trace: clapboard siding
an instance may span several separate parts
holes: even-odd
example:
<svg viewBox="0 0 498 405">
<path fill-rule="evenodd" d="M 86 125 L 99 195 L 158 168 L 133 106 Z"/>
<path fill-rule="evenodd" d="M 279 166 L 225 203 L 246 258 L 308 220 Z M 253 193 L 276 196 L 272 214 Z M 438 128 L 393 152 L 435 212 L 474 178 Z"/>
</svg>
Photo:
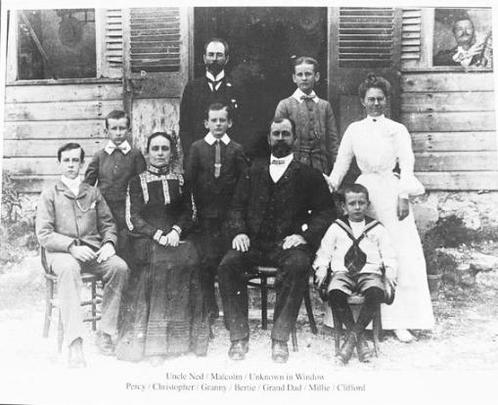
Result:
<svg viewBox="0 0 498 405">
<path fill-rule="evenodd" d="M 488 72 L 468 71 L 470 72 L 434 72 L 404 73 L 402 77 L 401 119 L 412 135 L 413 148 L 415 153 L 415 171 L 428 190 L 469 190 L 498 189 L 498 159 L 496 129 L 494 85 L 492 73 Z"/>
<path fill-rule="evenodd" d="M 97 120 L 69 120 L 53 122 L 51 121 L 37 121 L 15 122 L 6 122 L 4 128 L 4 139 L 7 140 L 52 139 L 57 139 L 64 140 L 74 138 L 101 138 L 105 136 L 104 128 L 105 128 L 102 118 Z"/>
<path fill-rule="evenodd" d="M 447 152 L 425 153 L 415 153 L 415 171 L 427 171 L 431 172 L 436 171 L 444 171 L 448 172 L 455 171 L 498 171 L 498 156 L 496 151 L 487 152 Z"/>
<path fill-rule="evenodd" d="M 45 85 L 23 86 L 7 86 L 5 96 L 5 103 L 57 102 L 67 101 L 102 100 L 122 100 L 123 91 L 121 83 L 97 84 L 94 83 L 90 84 L 81 84 L 77 86 L 73 85 Z"/>
<path fill-rule="evenodd" d="M 90 101 L 66 101 L 45 103 L 10 103 L 5 105 L 5 113 L 6 121 L 26 121 L 30 120 L 35 121 L 41 120 L 45 121 L 60 120 L 79 120 L 100 118 L 104 118 L 110 111 L 123 108 L 123 104 L 121 100 L 94 100 Z"/>
<path fill-rule="evenodd" d="M 107 79 L 93 83 L 66 83 L 62 84 L 48 83 L 13 85 L 7 86 L 5 96 L 4 153 L 3 168 L 15 177 L 20 191 L 39 192 L 47 181 L 57 177 L 59 170 L 56 157 L 56 151 L 63 144 L 69 142 L 79 142 L 85 150 L 87 163 L 95 151 L 103 147 L 106 140 L 104 118 L 109 112 L 115 109 L 123 110 L 123 88 L 121 82 Z"/>
<path fill-rule="evenodd" d="M 453 191 L 474 190 L 498 190 L 498 173 L 494 171 L 471 172 L 461 171 L 459 172 L 416 172 L 415 174 L 420 181 L 424 184 L 427 190 L 449 190 Z"/>
<path fill-rule="evenodd" d="M 80 144 L 88 155 L 94 154 L 97 150 L 102 148 L 105 144 L 107 138 L 92 139 L 84 138 L 72 138 L 63 140 L 59 139 L 35 140 L 24 141 L 12 140 L 4 140 L 4 157 L 53 157 L 55 153 L 64 141 L 76 142 Z"/>
<path fill-rule="evenodd" d="M 419 74 L 403 74 L 401 81 L 402 92 L 437 92 L 456 91 L 460 92 L 465 91 L 492 91 L 494 82 L 493 72 L 478 72 L 448 73 L 448 72 L 434 73 L 424 72 Z"/>
<path fill-rule="evenodd" d="M 495 151 L 497 148 L 497 138 L 495 132 L 487 131 L 481 132 L 426 132 L 412 133 L 413 148 L 414 152 L 438 152 L 461 151 Z"/>
<path fill-rule="evenodd" d="M 495 112 L 485 112 L 473 111 L 471 112 L 444 112 L 422 113 L 408 113 L 402 112 L 401 117 L 402 122 L 406 125 L 409 131 L 423 132 L 428 131 L 472 131 L 476 130 L 489 131 L 495 131 Z"/>
<path fill-rule="evenodd" d="M 12 158 L 4 157 L 3 162 L 3 169 L 16 174 L 17 176 L 24 175 L 41 175 L 45 176 L 50 175 L 55 175 L 59 173 L 59 168 L 55 149 L 53 157 L 20 157 Z M 90 160 L 92 156 L 85 156 L 85 167 L 82 169 L 85 170 L 86 165 Z"/>
<path fill-rule="evenodd" d="M 440 112 L 455 111 L 473 111 L 477 108 L 481 111 L 494 111 L 494 92 L 490 91 L 468 91 L 464 92 L 431 92 L 409 93 L 402 94 L 402 103 L 404 112 L 432 112 L 436 111 Z"/>
</svg>

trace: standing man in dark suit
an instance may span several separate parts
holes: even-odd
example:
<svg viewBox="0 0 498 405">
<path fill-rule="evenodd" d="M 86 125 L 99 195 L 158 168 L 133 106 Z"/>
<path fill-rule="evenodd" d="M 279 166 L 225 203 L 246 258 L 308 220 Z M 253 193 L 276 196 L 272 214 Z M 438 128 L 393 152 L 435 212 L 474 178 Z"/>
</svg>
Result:
<svg viewBox="0 0 498 405">
<path fill-rule="evenodd" d="M 184 90 L 180 107 L 180 137 L 184 153 L 187 160 L 191 144 L 195 141 L 203 138 L 206 134 L 204 120 L 208 106 L 215 103 L 227 105 L 232 112 L 232 118 L 234 126 L 227 135 L 238 134 L 239 112 L 240 95 L 241 91 L 235 87 L 226 72 L 225 67 L 229 60 L 229 48 L 227 42 L 218 38 L 212 38 L 205 43 L 203 59 L 206 69 L 205 75 L 188 82 Z M 234 140 L 239 142 L 239 138 Z"/>
<path fill-rule="evenodd" d="M 295 324 L 308 280 L 313 253 L 328 227 L 335 218 L 335 209 L 324 178 L 319 171 L 294 160 L 292 148 L 295 141 L 294 124 L 290 119 L 273 119 L 268 140 L 272 154 L 269 162 L 256 162 L 239 181 L 227 219 L 228 236 L 232 241 L 232 248 L 224 257 L 219 267 L 218 272 L 226 326 L 230 331 L 231 346 L 228 353 L 232 360 L 243 360 L 247 352 L 249 339 L 247 290 L 245 274 L 255 265 L 272 265 L 278 268 L 275 283 L 277 293 L 272 334 L 272 359 L 276 362 L 285 363 L 289 355 L 287 344 L 289 335 Z"/>
</svg>

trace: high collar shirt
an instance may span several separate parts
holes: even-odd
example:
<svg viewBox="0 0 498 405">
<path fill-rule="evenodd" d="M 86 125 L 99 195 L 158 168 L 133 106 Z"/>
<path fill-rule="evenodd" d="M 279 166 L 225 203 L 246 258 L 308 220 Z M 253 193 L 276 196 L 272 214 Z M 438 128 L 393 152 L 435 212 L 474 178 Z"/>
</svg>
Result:
<svg viewBox="0 0 498 405">
<path fill-rule="evenodd" d="M 223 69 L 215 78 L 211 72 L 207 71 L 206 72 L 206 77 L 208 80 L 208 84 L 212 92 L 213 91 L 217 91 L 221 85 L 222 81 L 222 80 L 225 76 L 225 73 Z"/>
<path fill-rule="evenodd" d="M 68 188 L 74 195 L 76 198 L 79 194 L 79 191 L 81 183 L 81 179 L 78 175 L 75 179 L 71 179 L 63 175 L 60 178 L 63 184 L 67 186 Z"/>
<path fill-rule="evenodd" d="M 274 183 L 277 183 L 283 175 L 292 161 L 294 157 L 293 153 L 292 153 L 282 158 L 277 158 L 271 153 L 270 160 L 269 173 Z"/>
</svg>

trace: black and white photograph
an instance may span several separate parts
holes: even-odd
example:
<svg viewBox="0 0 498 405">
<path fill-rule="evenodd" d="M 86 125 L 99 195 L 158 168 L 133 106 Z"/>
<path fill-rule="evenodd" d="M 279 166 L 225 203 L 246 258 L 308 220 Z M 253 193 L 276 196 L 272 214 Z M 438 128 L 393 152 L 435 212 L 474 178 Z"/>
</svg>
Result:
<svg viewBox="0 0 498 405">
<path fill-rule="evenodd" d="M 498 14 L 491 1 L 378 2 L 275 1 L 179 2 L 154 0 L 64 1 L 5 0 L 0 2 L 0 215 L 0 404 L 72 404 L 256 403 L 319 401 L 353 403 L 494 403 L 498 373 L 498 148 L 493 41 Z"/>
</svg>

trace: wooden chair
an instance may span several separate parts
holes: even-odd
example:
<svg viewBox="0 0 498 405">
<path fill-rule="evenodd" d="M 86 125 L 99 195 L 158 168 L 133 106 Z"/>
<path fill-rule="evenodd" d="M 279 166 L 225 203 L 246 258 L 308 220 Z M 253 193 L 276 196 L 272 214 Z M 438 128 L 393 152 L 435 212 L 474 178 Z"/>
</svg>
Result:
<svg viewBox="0 0 498 405">
<path fill-rule="evenodd" d="M 262 329 L 266 331 L 268 324 L 268 290 L 274 289 L 273 284 L 268 284 L 268 278 L 276 278 L 277 269 L 276 267 L 268 266 L 256 266 L 255 268 L 256 272 L 247 275 L 247 285 L 254 287 L 260 288 L 261 294 L 261 307 Z M 310 294 L 309 285 L 307 282 L 306 284 L 304 296 L 304 301 L 312 333 L 316 335 L 318 332 L 315 320 L 313 315 Z M 293 349 L 294 352 L 298 351 L 298 346 L 295 326 L 291 333 L 291 337 Z"/>
<path fill-rule="evenodd" d="M 378 356 L 380 335 L 382 330 L 381 319 L 380 305 L 377 305 L 372 322 L 372 330 L 374 349 L 375 356 L 379 357 Z M 332 311 L 334 326 L 335 350 L 336 355 L 340 349 L 340 341 L 343 331 L 343 324 L 336 310 L 332 307 Z M 360 307 L 364 304 L 364 298 L 362 295 L 354 294 L 348 298 L 348 304 L 354 308 L 355 306 Z"/>
<path fill-rule="evenodd" d="M 45 248 L 41 247 L 40 252 L 42 266 L 44 270 L 44 276 L 46 285 L 45 298 L 45 313 L 43 331 L 43 337 L 48 338 L 50 326 L 52 319 L 53 309 L 58 308 L 58 332 L 57 337 L 58 352 L 62 352 L 63 335 L 64 333 L 60 310 L 56 297 L 57 275 L 51 269 L 46 260 L 46 252 Z M 86 273 L 81 274 L 83 284 L 90 284 L 91 295 L 91 299 L 80 302 L 82 307 L 91 306 L 91 316 L 82 320 L 85 322 L 92 322 L 92 331 L 96 331 L 97 322 L 101 317 L 97 307 L 102 301 L 102 296 L 99 290 L 101 287 L 101 280 L 98 276 Z"/>
</svg>

